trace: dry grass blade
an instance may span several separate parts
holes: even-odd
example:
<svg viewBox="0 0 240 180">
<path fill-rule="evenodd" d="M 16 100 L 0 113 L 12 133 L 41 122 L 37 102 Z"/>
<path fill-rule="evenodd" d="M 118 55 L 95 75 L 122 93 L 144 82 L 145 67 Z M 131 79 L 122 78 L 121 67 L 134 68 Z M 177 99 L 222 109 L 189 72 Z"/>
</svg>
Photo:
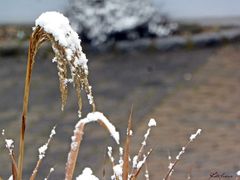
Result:
<svg viewBox="0 0 240 180">
<path fill-rule="evenodd" d="M 34 180 L 36 177 L 37 173 L 42 161 L 42 159 L 39 159 L 37 162 L 37 163 L 34 169 L 30 178 L 30 180 Z"/>
<path fill-rule="evenodd" d="M 42 28 L 36 28 L 34 32 L 32 34 L 30 40 L 28 54 L 28 60 L 26 76 L 25 81 L 24 96 L 23 103 L 22 120 L 20 136 L 19 154 L 18 161 L 18 180 L 21 180 L 22 178 L 23 161 L 24 157 L 24 145 L 25 135 L 26 121 L 28 109 L 29 96 L 30 90 L 31 75 L 32 73 L 35 56 L 39 47 L 42 42 L 46 40 L 46 36 Z"/>
<path fill-rule="evenodd" d="M 102 179 L 105 180 L 106 178 L 106 171 L 107 157 L 107 147 L 104 155 L 104 159 L 102 171 Z"/>
<path fill-rule="evenodd" d="M 51 133 L 46 144 L 45 144 L 39 148 L 39 158 L 35 167 L 30 178 L 30 180 L 35 180 L 36 176 L 42 161 L 45 155 L 45 153 L 53 137 L 56 133 L 55 130 L 56 126 L 55 125 L 51 131 Z M 40 149 L 44 149 L 43 151 Z"/>
<path fill-rule="evenodd" d="M 146 180 L 149 180 L 149 172 L 147 162 L 145 162 L 145 176 Z"/>
<path fill-rule="evenodd" d="M 171 173 L 177 164 L 180 160 L 180 159 L 181 158 L 177 159 L 173 162 L 173 164 L 169 170 L 168 171 L 164 179 L 164 180 L 168 180 L 170 176 Z M 188 147 L 191 142 L 192 141 L 188 141 L 184 147 L 185 147 L 185 149 Z"/>
<path fill-rule="evenodd" d="M 137 177 L 141 171 L 142 168 L 148 158 L 152 151 L 152 149 L 150 149 L 150 150 L 147 154 L 144 161 L 141 165 L 137 170 L 135 174 L 131 177 L 130 176 L 130 180 L 136 180 L 137 178 Z"/>
<path fill-rule="evenodd" d="M 17 172 L 18 168 L 17 170 L 17 164 L 15 159 L 15 155 L 13 153 L 9 156 L 11 157 L 12 165 L 12 170 L 13 180 L 16 180 L 17 178 Z"/>
<path fill-rule="evenodd" d="M 74 132 L 74 136 L 75 138 L 71 145 L 71 149 L 68 155 L 68 160 L 66 165 L 65 174 L 65 180 L 72 180 L 78 155 L 78 154 L 80 147 L 80 146 L 84 132 L 84 128 L 85 124 L 83 123 L 82 123 L 77 127 L 76 128 Z"/>
<path fill-rule="evenodd" d="M 129 158 L 130 140 L 131 132 L 132 122 L 132 118 L 133 106 L 132 106 L 130 114 L 128 121 L 127 135 L 124 148 L 123 164 L 123 180 L 128 180 L 129 168 Z"/>
<path fill-rule="evenodd" d="M 48 180 L 50 176 L 54 170 L 54 168 L 50 168 L 49 172 L 46 178 L 44 178 L 44 180 Z"/>
</svg>

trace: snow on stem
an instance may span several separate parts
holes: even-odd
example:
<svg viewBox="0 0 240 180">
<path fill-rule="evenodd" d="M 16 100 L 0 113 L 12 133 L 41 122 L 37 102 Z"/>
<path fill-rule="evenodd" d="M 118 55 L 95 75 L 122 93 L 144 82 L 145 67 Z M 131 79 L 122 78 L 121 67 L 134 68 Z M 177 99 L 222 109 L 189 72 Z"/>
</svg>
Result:
<svg viewBox="0 0 240 180">
<path fill-rule="evenodd" d="M 17 165 L 14 153 L 13 151 L 14 147 L 14 141 L 11 139 L 5 139 L 5 146 L 7 150 L 8 150 L 12 165 L 12 175 L 11 175 L 13 179 L 17 179 Z M 5 131 L 3 128 L 1 135 L 2 133 L 2 136 L 5 136 Z"/>
<path fill-rule="evenodd" d="M 56 128 L 54 125 L 53 129 L 52 129 L 48 139 L 47 143 L 46 143 L 38 149 L 39 153 L 39 154 L 38 158 L 39 157 L 36 165 L 34 169 L 30 178 L 30 180 L 34 180 L 35 179 L 39 168 L 43 159 L 44 158 L 49 145 L 53 137 L 56 133 L 55 128 Z"/>
<path fill-rule="evenodd" d="M 50 168 L 49 172 L 46 178 L 44 178 L 44 180 L 48 180 L 50 176 L 55 170 L 53 167 L 51 168 Z"/>
<path fill-rule="evenodd" d="M 131 174 L 132 176 L 137 168 L 138 170 L 137 165 L 139 162 L 141 156 L 143 152 L 144 148 L 146 145 L 147 140 L 151 131 L 151 128 L 155 126 L 156 126 L 156 122 L 155 119 L 150 119 L 148 123 L 148 128 L 146 133 L 145 133 L 143 142 L 140 144 L 142 144 L 139 150 L 138 155 L 134 157 L 133 166 L 133 168 Z"/>
<path fill-rule="evenodd" d="M 168 180 L 168 178 L 172 175 L 174 168 L 179 161 L 180 161 L 180 157 L 184 154 L 187 148 L 193 140 L 195 140 L 197 136 L 201 134 L 202 129 L 199 129 L 195 132 L 197 133 L 192 134 L 189 139 L 189 141 L 185 144 L 187 145 L 183 146 L 181 150 L 176 157 L 175 161 L 173 162 L 170 161 L 168 168 L 169 170 L 166 175 L 163 179 L 164 180 Z M 170 160 L 172 159 L 170 158 L 169 158 Z"/>
<path fill-rule="evenodd" d="M 83 137 L 85 124 L 92 122 L 96 122 L 97 121 L 101 123 L 107 128 L 111 135 L 113 137 L 117 144 L 119 144 L 119 132 L 117 132 L 115 128 L 105 116 L 100 112 L 91 112 L 93 113 L 89 113 L 86 117 L 82 119 L 77 123 L 75 127 L 74 134 L 72 137 L 72 141 L 69 154 L 68 155 L 68 159 L 66 164 L 65 175 L 65 180 L 71 180 L 73 177 L 73 175 L 77 159 L 78 154 L 80 147 L 81 142 Z"/>
</svg>

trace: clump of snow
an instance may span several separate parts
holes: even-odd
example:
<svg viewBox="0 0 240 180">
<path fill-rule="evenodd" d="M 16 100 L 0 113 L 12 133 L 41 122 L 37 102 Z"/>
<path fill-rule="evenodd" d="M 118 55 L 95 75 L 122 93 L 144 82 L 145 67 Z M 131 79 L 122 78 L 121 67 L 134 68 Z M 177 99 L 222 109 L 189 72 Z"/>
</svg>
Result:
<svg viewBox="0 0 240 180">
<path fill-rule="evenodd" d="M 7 179 L 9 180 L 13 180 L 13 175 L 12 175 Z"/>
<path fill-rule="evenodd" d="M 38 149 L 39 153 L 39 159 L 43 159 L 45 157 L 45 153 L 48 148 L 47 144 L 45 144 Z"/>
<path fill-rule="evenodd" d="M 77 66 L 78 65 L 82 66 L 87 72 L 87 68 L 88 70 L 87 63 L 88 61 L 85 54 L 82 52 L 82 48 L 80 44 L 81 42 L 79 38 L 77 33 L 71 28 L 68 18 L 67 18 L 62 14 L 58 12 L 52 11 L 48 12 L 46 12 L 42 14 L 36 19 L 35 23 L 35 27 L 39 26 L 43 28 L 45 32 L 49 33 L 49 34 L 53 35 L 55 41 L 65 48 L 66 58 L 67 60 L 72 61 L 73 57 L 76 52 L 80 52 L 81 56 L 80 54 L 79 56 L 74 58 L 74 64 Z M 57 61 L 53 58 L 53 62 Z"/>
<path fill-rule="evenodd" d="M 190 137 L 190 141 L 193 141 L 199 134 L 200 136 L 200 134 L 202 130 L 203 129 L 198 129 L 194 135 L 193 133 Z"/>
<path fill-rule="evenodd" d="M 177 160 L 179 160 L 181 156 L 185 153 L 185 149 L 187 148 L 183 147 L 182 148 L 182 149 L 176 157 Z"/>
<path fill-rule="evenodd" d="M 119 144 L 120 136 L 119 137 L 119 132 L 117 132 L 115 127 L 110 122 L 103 114 L 104 113 L 98 112 L 92 112 L 88 114 L 87 117 L 82 119 L 77 123 L 76 128 L 80 126 L 81 123 L 86 124 L 91 122 L 100 121 L 106 126 L 109 131 L 111 135 L 117 143 L 118 144 Z"/>
<path fill-rule="evenodd" d="M 2 129 L 1 135 L 2 134 L 4 137 L 5 133 L 5 129 Z"/>
<path fill-rule="evenodd" d="M 76 179 L 77 180 L 99 180 L 99 178 L 98 178 L 94 175 L 93 174 L 92 170 L 88 167 L 87 167 L 81 172 L 83 173 L 79 175 Z"/>
<path fill-rule="evenodd" d="M 52 138 L 56 133 L 55 128 L 56 128 L 55 125 L 51 131 L 49 138 Z"/>
<path fill-rule="evenodd" d="M 51 140 L 56 133 L 55 128 L 56 128 L 55 125 L 51 131 L 50 136 L 49 134 L 49 138 L 46 144 L 45 144 L 38 149 L 39 153 L 39 159 L 43 159 L 45 156 L 45 154 L 48 148 L 48 146 Z"/>
<path fill-rule="evenodd" d="M 132 136 L 133 135 L 133 131 L 131 130 L 129 130 L 129 135 Z"/>
<path fill-rule="evenodd" d="M 138 158 L 138 156 L 136 154 L 133 158 L 132 162 L 132 166 L 133 168 L 137 168 Z"/>
<path fill-rule="evenodd" d="M 123 171 L 122 170 L 122 164 L 118 164 L 114 166 L 113 169 L 115 175 L 119 178 L 123 177 L 122 176 Z"/>
<path fill-rule="evenodd" d="M 240 170 L 235 173 L 237 174 L 235 175 L 240 176 Z"/>
<path fill-rule="evenodd" d="M 107 153 L 112 163 L 114 163 L 114 157 L 112 155 L 112 147 L 111 146 L 108 146 L 107 150 L 108 149 Z"/>
<path fill-rule="evenodd" d="M 8 149 L 10 154 L 12 154 L 14 146 L 14 141 L 11 139 L 5 139 L 6 147 Z"/>
<path fill-rule="evenodd" d="M 155 119 L 150 119 L 148 125 L 149 127 L 156 126 L 156 122 Z"/>
<path fill-rule="evenodd" d="M 52 168 L 51 167 L 50 172 L 52 172 L 56 169 Z"/>
</svg>

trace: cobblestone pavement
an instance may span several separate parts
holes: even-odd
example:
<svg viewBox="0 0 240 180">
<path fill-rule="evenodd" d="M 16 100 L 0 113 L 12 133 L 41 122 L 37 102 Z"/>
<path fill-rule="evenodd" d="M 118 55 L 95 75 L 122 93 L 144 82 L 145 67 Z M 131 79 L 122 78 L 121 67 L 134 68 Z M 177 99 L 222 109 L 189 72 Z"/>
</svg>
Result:
<svg viewBox="0 0 240 180">
<path fill-rule="evenodd" d="M 146 121 L 149 117 L 155 117 L 158 121 L 159 126 L 152 131 L 150 144 L 154 144 L 154 151 L 149 163 L 153 179 L 159 179 L 166 171 L 168 149 L 174 156 L 181 146 L 186 142 L 188 135 L 198 128 L 203 128 L 203 135 L 193 143 L 178 166 L 175 173 L 181 178 L 185 176 L 191 166 L 193 175 L 198 179 L 208 177 L 209 171 L 216 170 L 232 173 L 240 168 L 239 165 L 237 149 L 239 149 L 239 112 L 237 111 L 239 91 L 240 86 L 238 85 L 240 73 L 238 72 L 239 64 L 238 58 L 239 46 L 235 45 L 221 48 L 211 48 L 191 50 L 179 50 L 163 53 L 147 51 L 126 53 L 119 53 L 115 52 L 99 55 L 92 55 L 88 53 L 90 73 L 90 81 L 93 87 L 98 110 L 104 112 L 123 134 L 126 130 L 127 120 L 131 105 L 134 104 L 134 125 L 135 135 L 132 147 L 133 151 L 138 147 L 145 129 Z M 57 134 L 47 153 L 39 173 L 41 178 L 47 174 L 50 167 L 54 166 L 56 170 L 51 179 L 62 179 L 63 174 L 73 128 L 77 121 L 77 103 L 73 89 L 70 90 L 67 106 L 64 112 L 60 112 L 60 99 L 57 74 L 55 64 L 50 63 L 52 56 L 40 53 L 36 62 L 32 81 L 29 113 L 27 126 L 26 145 L 25 174 L 29 177 L 37 159 L 37 148 L 46 142 L 50 130 L 56 123 L 57 127 Z M 0 57 L 0 76 L 1 80 L 0 91 L 1 102 L 0 107 L 0 128 L 5 128 L 6 136 L 17 140 L 18 138 L 25 71 L 26 56 L 19 57 Z M 84 166 L 90 166 L 97 175 L 101 177 L 106 146 L 114 143 L 108 133 L 97 124 L 87 125 L 76 171 L 79 174 Z M 9 174 L 10 164 L 1 162 L 9 162 L 7 152 L 1 147 L 0 159 L 0 174 L 6 178 Z M 85 115 L 89 107 L 85 103 Z M 4 147 L 2 139 L 1 146 Z"/>
</svg>

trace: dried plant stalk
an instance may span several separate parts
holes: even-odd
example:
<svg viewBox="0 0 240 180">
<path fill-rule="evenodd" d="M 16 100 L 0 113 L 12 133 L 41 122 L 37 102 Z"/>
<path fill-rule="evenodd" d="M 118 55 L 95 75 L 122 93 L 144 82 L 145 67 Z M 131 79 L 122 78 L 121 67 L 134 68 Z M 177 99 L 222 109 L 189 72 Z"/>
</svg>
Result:
<svg viewBox="0 0 240 180">
<path fill-rule="evenodd" d="M 79 58 L 83 55 L 80 49 L 76 49 L 76 50 L 70 59 L 67 56 L 67 48 L 59 44 L 59 42 L 55 40 L 53 35 L 45 31 L 43 27 L 39 26 L 35 27 L 30 39 L 28 54 L 27 72 L 26 73 L 24 93 L 23 106 L 22 116 L 21 120 L 22 122 L 20 136 L 20 140 L 18 162 L 18 180 L 22 180 L 22 176 L 24 153 L 24 148 L 25 132 L 29 98 L 31 77 L 34 63 L 36 54 L 40 46 L 43 42 L 48 40 L 51 42 L 53 50 L 55 54 L 55 59 L 57 62 L 57 66 L 60 85 L 59 84 L 61 94 L 62 104 L 62 111 L 67 100 L 67 83 L 72 82 L 76 89 L 77 93 L 79 109 L 79 114 L 81 114 L 82 104 L 81 98 L 80 89 L 84 89 L 87 93 L 88 97 L 92 101 L 89 101 L 92 106 L 92 110 L 95 111 L 95 106 L 92 94 L 91 86 L 89 85 L 88 78 L 88 72 L 85 68 L 78 64 L 74 63 L 75 58 Z M 72 79 L 67 79 L 67 65 L 71 71 Z"/>
<path fill-rule="evenodd" d="M 35 30 L 32 34 L 30 40 L 28 54 L 28 60 L 26 76 L 25 80 L 24 97 L 23 102 L 22 121 L 21 127 L 19 151 L 18 164 L 18 173 L 17 179 L 20 180 L 22 179 L 23 159 L 24 159 L 24 145 L 25 135 L 26 121 L 28 109 L 29 95 L 30 91 L 31 73 L 32 75 L 33 66 L 36 54 L 39 47 L 41 43 L 45 41 L 47 39 L 46 35 L 43 30 L 41 27 L 35 29 Z"/>
<path fill-rule="evenodd" d="M 123 180 L 128 180 L 129 170 L 129 152 L 130 146 L 129 148 L 130 144 L 131 129 L 132 125 L 132 118 L 133 106 L 131 109 L 130 115 L 128 121 L 127 135 L 124 148 L 124 154 L 123 169 Z"/>
<path fill-rule="evenodd" d="M 71 149 L 68 156 L 68 161 L 66 165 L 65 178 L 65 180 L 72 180 L 74 171 L 75 169 L 76 162 L 77 160 L 78 154 L 80 147 L 81 142 L 83 137 L 84 132 L 84 128 L 85 124 L 83 123 L 81 123 L 76 129 L 74 132 L 74 136 L 76 139 L 72 142 L 71 146 L 73 147 L 74 145 L 74 148 L 71 148 Z"/>
</svg>

